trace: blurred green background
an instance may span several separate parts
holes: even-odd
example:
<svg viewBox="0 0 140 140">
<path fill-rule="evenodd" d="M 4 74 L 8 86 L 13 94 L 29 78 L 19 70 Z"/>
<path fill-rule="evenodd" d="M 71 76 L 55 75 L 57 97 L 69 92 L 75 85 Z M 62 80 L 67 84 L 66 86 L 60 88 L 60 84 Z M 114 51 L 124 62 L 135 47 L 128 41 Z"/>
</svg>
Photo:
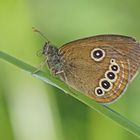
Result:
<svg viewBox="0 0 140 140">
<path fill-rule="evenodd" d="M 37 51 L 42 48 L 44 41 L 41 37 L 32 31 L 32 26 L 39 28 L 55 45 L 59 47 L 65 43 L 80 38 L 101 34 L 121 34 L 136 37 L 140 42 L 140 7 L 139 9 L 140 1 L 138 0 L 107 0 L 105 1 L 97 0 L 20 0 L 0 0 L 0 50 L 8 53 L 34 66 L 38 66 L 42 59 L 36 55 Z M 137 140 L 138 138 L 125 130 L 112 121 L 93 110 L 59 90 L 44 83 L 12 65 L 1 61 L 0 64 L 0 140 L 98 140 L 102 139 L 107 140 Z M 129 119 L 139 125 L 140 123 L 140 86 L 139 88 L 140 80 L 140 75 L 138 75 L 121 99 L 109 106 L 124 115 Z"/>
</svg>

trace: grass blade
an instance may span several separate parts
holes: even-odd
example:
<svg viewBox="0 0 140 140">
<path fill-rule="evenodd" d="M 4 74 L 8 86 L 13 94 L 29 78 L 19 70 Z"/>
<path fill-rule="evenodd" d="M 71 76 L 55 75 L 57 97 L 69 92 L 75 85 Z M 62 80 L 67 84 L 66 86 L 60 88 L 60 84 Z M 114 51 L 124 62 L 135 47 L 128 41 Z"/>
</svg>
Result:
<svg viewBox="0 0 140 140">
<path fill-rule="evenodd" d="M 51 84 L 51 85 L 56 87 L 62 90 L 66 93 L 70 95 L 87 105 L 91 108 L 97 111 L 107 117 L 114 121 L 122 127 L 128 131 L 134 134 L 138 137 L 140 137 L 140 127 L 120 114 L 107 106 L 103 105 L 100 104 L 94 101 L 88 97 L 84 95 L 79 92 L 74 90 L 76 94 L 72 93 L 72 92 L 66 84 L 57 78 L 52 76 L 49 72 L 46 72 L 40 71 L 34 74 L 32 74 L 36 69 L 36 68 L 18 59 L 3 52 L 0 52 L 0 58 L 12 64 L 13 64 L 29 73 L 45 82 Z"/>
</svg>

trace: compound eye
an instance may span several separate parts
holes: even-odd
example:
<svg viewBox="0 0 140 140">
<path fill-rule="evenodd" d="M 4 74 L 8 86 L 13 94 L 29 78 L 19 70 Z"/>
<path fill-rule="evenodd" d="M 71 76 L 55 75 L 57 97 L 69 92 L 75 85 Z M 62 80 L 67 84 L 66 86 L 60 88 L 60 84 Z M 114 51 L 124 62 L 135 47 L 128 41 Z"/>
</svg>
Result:
<svg viewBox="0 0 140 140">
<path fill-rule="evenodd" d="M 95 95 L 99 96 L 103 96 L 105 93 L 103 89 L 99 87 L 98 86 L 95 90 Z"/>
<path fill-rule="evenodd" d="M 103 60 L 104 56 L 105 58 L 105 51 L 99 48 L 96 48 L 92 50 L 91 53 L 91 58 L 96 61 L 100 61 Z"/>
</svg>

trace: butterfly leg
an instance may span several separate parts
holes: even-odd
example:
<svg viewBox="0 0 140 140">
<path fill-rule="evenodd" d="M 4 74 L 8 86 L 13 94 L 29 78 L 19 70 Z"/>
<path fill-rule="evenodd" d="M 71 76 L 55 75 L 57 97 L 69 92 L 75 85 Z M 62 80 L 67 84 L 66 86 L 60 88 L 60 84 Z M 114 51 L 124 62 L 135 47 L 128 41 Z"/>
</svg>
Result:
<svg viewBox="0 0 140 140">
<path fill-rule="evenodd" d="M 47 62 L 47 59 L 45 59 L 45 60 L 41 62 L 36 70 L 31 73 L 34 74 L 35 74 L 41 70 Z"/>
</svg>

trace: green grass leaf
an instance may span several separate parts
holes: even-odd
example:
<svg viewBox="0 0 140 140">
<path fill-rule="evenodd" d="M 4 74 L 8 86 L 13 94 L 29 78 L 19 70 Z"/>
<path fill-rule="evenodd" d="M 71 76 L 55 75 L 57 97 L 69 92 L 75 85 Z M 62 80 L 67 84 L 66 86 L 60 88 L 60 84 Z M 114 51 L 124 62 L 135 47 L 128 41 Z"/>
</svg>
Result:
<svg viewBox="0 0 140 140">
<path fill-rule="evenodd" d="M 117 112 L 105 105 L 102 105 L 96 102 L 90 98 L 84 95 L 77 91 L 74 90 L 72 90 L 76 92 L 72 93 L 72 92 L 68 86 L 63 82 L 56 77 L 52 76 L 48 71 L 46 72 L 40 71 L 36 73 L 33 74 L 33 73 L 37 68 L 34 67 L 18 59 L 3 52 L 0 52 L 0 58 L 22 69 L 30 74 L 47 83 L 62 90 L 66 93 L 82 102 L 91 108 L 97 111 L 107 117 L 114 121 L 122 127 L 128 131 L 134 134 L 138 137 L 140 137 L 140 127 Z"/>
</svg>

